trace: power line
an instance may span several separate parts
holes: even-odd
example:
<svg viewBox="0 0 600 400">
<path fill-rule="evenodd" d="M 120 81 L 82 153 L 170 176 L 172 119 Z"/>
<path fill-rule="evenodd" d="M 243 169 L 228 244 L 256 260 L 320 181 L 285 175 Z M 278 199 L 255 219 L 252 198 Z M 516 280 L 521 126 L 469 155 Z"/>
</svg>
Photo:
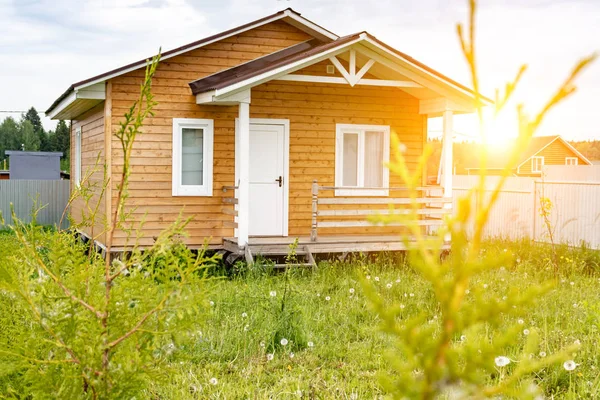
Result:
<svg viewBox="0 0 600 400">
<path fill-rule="evenodd" d="M 22 110 L 0 110 L 0 113 L 25 113 L 28 111 Z"/>
</svg>

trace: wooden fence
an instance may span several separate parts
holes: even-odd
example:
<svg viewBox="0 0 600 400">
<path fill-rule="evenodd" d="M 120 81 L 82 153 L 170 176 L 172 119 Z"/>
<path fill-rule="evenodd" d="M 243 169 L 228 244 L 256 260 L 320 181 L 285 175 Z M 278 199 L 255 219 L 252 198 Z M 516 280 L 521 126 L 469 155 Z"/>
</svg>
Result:
<svg viewBox="0 0 600 400">
<path fill-rule="evenodd" d="M 44 225 L 58 225 L 62 216 L 69 199 L 70 187 L 70 182 L 67 180 L 4 180 L 0 182 L 0 209 L 6 225 L 13 225 L 11 210 L 12 203 L 16 217 L 25 222 L 31 222 L 33 207 L 43 207 L 37 215 L 37 223 Z M 66 217 L 61 228 L 68 228 L 68 221 Z"/>
<path fill-rule="evenodd" d="M 600 249 L 600 182 L 568 181 L 551 181 L 532 178 L 512 177 L 507 179 L 496 204 L 492 211 L 484 233 L 485 237 L 500 237 L 512 239 L 527 238 L 542 242 L 550 242 L 550 232 L 541 214 L 540 199 L 545 198 L 550 200 L 552 207 L 549 214 L 550 229 L 553 234 L 555 242 L 578 246 L 584 243 L 595 249 Z M 456 175 L 453 179 L 453 205 L 455 210 L 459 199 L 467 194 L 469 189 L 476 185 L 479 177 Z M 500 177 L 486 177 L 486 194 L 488 198 Z"/>
</svg>

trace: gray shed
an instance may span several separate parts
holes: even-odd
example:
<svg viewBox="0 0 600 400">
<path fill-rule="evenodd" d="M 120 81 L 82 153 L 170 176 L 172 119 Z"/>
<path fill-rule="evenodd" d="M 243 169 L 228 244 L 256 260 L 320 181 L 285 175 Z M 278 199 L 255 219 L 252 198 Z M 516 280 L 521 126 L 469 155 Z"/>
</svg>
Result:
<svg viewBox="0 0 600 400">
<path fill-rule="evenodd" d="M 19 179 L 40 180 L 61 180 L 60 169 L 60 157 L 62 157 L 62 152 L 36 152 L 14 151 L 6 151 L 6 154 L 10 156 L 10 164 L 9 171 L 11 180 Z"/>
</svg>

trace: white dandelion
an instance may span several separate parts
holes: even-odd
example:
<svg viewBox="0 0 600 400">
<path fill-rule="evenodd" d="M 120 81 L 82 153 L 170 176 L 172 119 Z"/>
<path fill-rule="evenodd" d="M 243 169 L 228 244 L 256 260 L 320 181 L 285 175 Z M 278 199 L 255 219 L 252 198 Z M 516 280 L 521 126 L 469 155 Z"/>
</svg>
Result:
<svg viewBox="0 0 600 400">
<path fill-rule="evenodd" d="M 466 341 L 467 338 L 466 335 L 461 335 L 460 339 L 462 342 Z"/>
<path fill-rule="evenodd" d="M 212 385 L 217 385 L 218 383 L 218 382 L 217 378 L 214 377 L 210 379 L 209 382 Z"/>
<path fill-rule="evenodd" d="M 314 347 L 314 343 L 312 341 L 308 341 L 310 342 L 307 342 L 307 346 L 311 348 Z"/>
<path fill-rule="evenodd" d="M 499 356 L 494 359 L 496 366 L 501 367 L 503 367 L 507 365 L 511 362 L 509 358 L 504 356 Z"/>
<path fill-rule="evenodd" d="M 242 318 L 247 318 L 248 316 L 249 315 L 245 312 L 244 311 L 241 315 Z"/>
<path fill-rule="evenodd" d="M 294 358 L 295 355 L 292 351 L 289 355 L 290 358 Z"/>
<path fill-rule="evenodd" d="M 524 320 L 522 319 L 518 319 L 517 323 L 518 321 L 518 325 L 519 323 L 520 325 L 524 324 Z"/>
<path fill-rule="evenodd" d="M 274 356 L 274 354 L 273 353 L 269 353 L 266 355 L 267 361 L 269 361 L 273 360 Z"/>
<path fill-rule="evenodd" d="M 526 336 L 530 334 L 530 333 L 529 329 L 524 329 L 523 332 L 524 335 Z"/>
<path fill-rule="evenodd" d="M 331 299 L 331 297 L 330 296 L 326 296 L 325 299 L 326 301 L 330 301 Z"/>
<path fill-rule="evenodd" d="M 572 281 L 570 283 L 571 286 L 574 286 L 575 283 Z"/>
<path fill-rule="evenodd" d="M 249 329 L 249 325 L 245 325 L 244 327 L 244 331 L 246 331 L 246 333 Z"/>
<path fill-rule="evenodd" d="M 214 306 L 216 304 L 212 301 L 209 302 L 210 306 Z"/>
<path fill-rule="evenodd" d="M 394 282 L 399 283 L 401 282 L 401 279 L 398 279 Z"/>
<path fill-rule="evenodd" d="M 277 293 L 276 291 L 270 291 L 269 294 L 271 297 L 276 297 Z"/>
<path fill-rule="evenodd" d="M 568 371 L 572 371 L 580 364 L 576 364 L 573 360 L 567 360 L 569 361 L 565 361 L 563 364 L 564 369 Z"/>
<path fill-rule="evenodd" d="M 468 290 L 467 288 L 465 291 L 465 295 L 466 293 L 468 295 L 470 292 L 469 288 Z"/>
<path fill-rule="evenodd" d="M 409 295 L 410 297 L 414 297 L 414 293 L 410 293 Z"/>
<path fill-rule="evenodd" d="M 320 297 L 320 293 L 316 293 L 318 294 L 315 296 Z"/>
<path fill-rule="evenodd" d="M 265 342 L 263 341 L 260 342 L 260 347 L 263 348 L 265 347 Z"/>
<path fill-rule="evenodd" d="M 543 358 L 547 356 L 545 355 L 547 355 L 545 351 L 540 351 L 539 356 Z"/>
<path fill-rule="evenodd" d="M 379 277 L 375 277 L 374 280 L 378 282 L 380 281 L 380 278 Z"/>
<path fill-rule="evenodd" d="M 284 338 L 282 338 L 280 342 L 282 346 L 286 346 L 288 344 L 288 340 Z"/>
<path fill-rule="evenodd" d="M 367 280 L 370 280 L 371 278 L 370 274 L 369 276 L 368 274 L 366 277 Z"/>
<path fill-rule="evenodd" d="M 391 284 L 393 283 L 388 283 L 386 286 L 387 289 L 391 289 L 393 285 Z"/>
<path fill-rule="evenodd" d="M 400 304 L 400 309 L 404 309 L 405 307 L 405 305 L 404 304 Z"/>
<path fill-rule="evenodd" d="M 355 289 L 354 288 L 350 288 L 349 291 L 350 294 L 354 294 L 355 293 Z"/>
<path fill-rule="evenodd" d="M 579 339 L 576 339 L 574 342 L 574 344 L 578 346 L 582 344 L 581 343 Z"/>
<path fill-rule="evenodd" d="M 489 288 L 488 287 L 488 284 L 484 284 L 483 287 L 485 289 Z"/>
<path fill-rule="evenodd" d="M 578 306 L 577 302 L 576 304 L 575 302 L 573 305 L 574 308 L 577 308 Z"/>
</svg>

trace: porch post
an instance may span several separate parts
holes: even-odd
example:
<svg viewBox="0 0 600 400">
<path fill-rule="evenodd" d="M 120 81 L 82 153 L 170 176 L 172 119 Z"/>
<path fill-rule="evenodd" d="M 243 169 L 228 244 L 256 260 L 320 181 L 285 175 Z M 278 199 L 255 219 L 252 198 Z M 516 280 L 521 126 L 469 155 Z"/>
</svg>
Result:
<svg viewBox="0 0 600 400">
<path fill-rule="evenodd" d="M 443 193 L 445 198 L 452 198 L 452 187 L 453 165 L 453 110 L 445 110 L 443 113 L 443 140 L 442 159 L 441 161 L 443 165 L 442 169 L 443 173 L 442 185 L 443 187 Z"/>
<path fill-rule="evenodd" d="M 238 159 L 240 164 L 238 169 L 239 173 L 238 196 L 238 245 L 241 249 L 246 246 L 248 242 L 249 220 L 249 156 L 250 138 L 249 140 L 250 128 L 249 102 L 239 102 L 238 126 L 239 132 L 239 144 L 238 148 L 240 153 Z"/>
</svg>

